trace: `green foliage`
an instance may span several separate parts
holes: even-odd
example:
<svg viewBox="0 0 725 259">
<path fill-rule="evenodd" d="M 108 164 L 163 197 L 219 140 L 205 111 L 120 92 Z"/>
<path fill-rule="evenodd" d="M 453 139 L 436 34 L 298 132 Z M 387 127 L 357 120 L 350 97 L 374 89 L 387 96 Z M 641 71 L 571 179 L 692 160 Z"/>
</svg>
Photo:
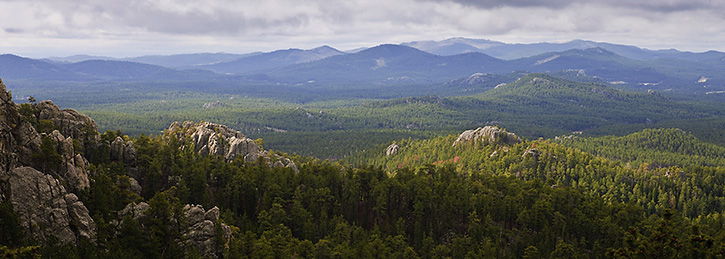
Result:
<svg viewBox="0 0 725 259">
<path fill-rule="evenodd" d="M 9 248 L 3 245 L 0 245 L 0 257 L 5 258 L 14 258 L 12 259 L 19 258 L 41 258 L 41 255 L 39 251 L 40 246 L 30 246 L 14 248 Z"/>
<path fill-rule="evenodd" d="M 0 244 L 7 249 L 7 247 L 14 248 L 21 246 L 25 244 L 25 234 L 21 225 L 17 214 L 14 212 L 12 203 L 8 200 L 4 200 L 0 205 Z M 6 251 L 2 253 L 6 253 L 8 254 L 12 251 Z M 17 252 L 21 253 L 23 252 L 17 251 Z"/>
<path fill-rule="evenodd" d="M 40 151 L 41 152 L 33 153 L 31 158 L 34 163 L 35 164 L 40 166 L 39 170 L 43 172 L 56 172 L 63 161 L 61 156 L 57 150 L 57 145 L 55 141 L 48 135 L 44 135 L 41 140 Z"/>
</svg>

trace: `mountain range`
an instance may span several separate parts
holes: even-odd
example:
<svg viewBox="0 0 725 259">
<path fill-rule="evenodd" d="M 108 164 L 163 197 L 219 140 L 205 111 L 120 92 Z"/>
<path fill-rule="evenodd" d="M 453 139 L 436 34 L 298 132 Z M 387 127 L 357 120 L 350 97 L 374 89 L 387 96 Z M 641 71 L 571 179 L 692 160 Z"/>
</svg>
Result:
<svg viewBox="0 0 725 259">
<path fill-rule="evenodd" d="M 704 61 L 712 59 L 721 59 L 725 56 L 723 52 L 711 51 L 700 53 L 684 52 L 673 49 L 659 50 L 653 50 L 645 49 L 634 46 L 582 40 L 574 40 L 562 43 L 549 43 L 511 44 L 495 41 L 480 39 L 456 38 L 450 38 L 439 41 L 418 41 L 402 43 L 401 45 L 413 47 L 437 55 L 453 55 L 470 52 L 480 52 L 501 59 L 510 60 L 538 55 L 549 52 L 559 52 L 574 49 L 586 49 L 599 47 L 628 58 L 640 60 L 648 60 L 668 58 L 673 59 L 681 59 L 693 61 Z"/>
<path fill-rule="evenodd" d="M 494 41 L 459 38 L 453 38 L 441 41 L 426 41 L 381 45 L 354 52 L 345 52 L 326 46 L 307 50 L 295 49 L 278 50 L 273 52 L 244 54 L 206 53 L 162 56 L 148 56 L 120 59 L 79 55 L 64 58 L 30 59 L 8 54 L 0 56 L 0 76 L 9 81 L 20 80 L 37 82 L 58 81 L 98 82 L 103 81 L 201 81 L 232 82 L 236 84 L 307 86 L 315 87 L 319 90 L 329 88 L 364 89 L 379 86 L 439 85 L 467 78 L 477 73 L 504 75 L 519 71 L 559 74 L 575 71 L 577 76 L 566 78 L 575 80 L 608 82 L 621 88 L 642 91 L 652 89 L 663 92 L 694 94 L 717 94 L 725 90 L 725 53 L 713 51 L 698 53 L 683 52 L 675 50 L 649 50 L 632 46 L 577 40 L 563 43 L 508 44 Z"/>
</svg>

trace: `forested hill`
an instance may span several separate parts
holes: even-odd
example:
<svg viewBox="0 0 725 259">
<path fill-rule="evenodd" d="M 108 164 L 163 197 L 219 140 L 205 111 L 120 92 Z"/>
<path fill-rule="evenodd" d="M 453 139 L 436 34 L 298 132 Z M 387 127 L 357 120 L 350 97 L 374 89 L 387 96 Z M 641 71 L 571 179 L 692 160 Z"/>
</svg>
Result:
<svg viewBox="0 0 725 259">
<path fill-rule="evenodd" d="M 391 173 L 403 168 L 416 168 L 427 165 L 451 166 L 462 172 L 472 172 L 477 171 L 526 180 L 540 179 L 550 185 L 578 187 L 593 195 L 600 196 L 609 202 L 631 202 L 643 207 L 649 216 L 660 213 L 667 209 L 674 209 L 681 215 L 692 220 L 709 215 L 719 214 L 725 207 L 725 198 L 723 186 L 725 182 L 725 164 L 722 159 L 725 154 L 723 147 L 702 143 L 693 137 L 675 130 L 648 130 L 621 138 L 606 137 L 602 138 L 561 140 L 569 145 L 585 147 L 596 150 L 601 149 L 601 154 L 618 160 L 607 159 L 560 144 L 553 140 L 538 140 L 507 143 L 499 138 L 503 131 L 495 127 L 487 127 L 469 131 L 458 136 L 453 135 L 425 140 L 400 140 L 390 145 L 387 150 L 370 151 L 348 159 L 352 163 L 381 166 Z M 682 156 L 692 156 L 692 160 L 688 161 Z M 464 136 L 473 134 L 473 138 Z M 495 139 L 491 134 L 497 134 Z M 616 152 L 622 152 L 615 157 Z"/>
<path fill-rule="evenodd" d="M 565 80 L 543 74 L 532 73 L 525 76 L 510 84 L 501 86 L 481 94 L 479 98 L 500 105 L 499 109 L 516 115 L 537 117 L 546 116 L 566 118 L 574 121 L 557 122 L 574 131 L 611 123 L 642 123 L 659 121 L 663 119 L 676 117 L 698 116 L 697 112 L 689 109 L 654 92 L 647 94 L 623 91 L 601 83 L 583 83 Z"/>
<path fill-rule="evenodd" d="M 580 138 L 572 135 L 556 139 L 563 145 L 577 148 L 583 151 L 611 159 L 628 163 L 635 167 L 642 165 L 646 167 L 693 166 L 705 166 L 720 167 L 725 166 L 725 147 L 702 142 L 691 134 L 679 129 L 647 129 L 643 131 L 620 137 L 608 136 L 593 138 Z"/>
</svg>

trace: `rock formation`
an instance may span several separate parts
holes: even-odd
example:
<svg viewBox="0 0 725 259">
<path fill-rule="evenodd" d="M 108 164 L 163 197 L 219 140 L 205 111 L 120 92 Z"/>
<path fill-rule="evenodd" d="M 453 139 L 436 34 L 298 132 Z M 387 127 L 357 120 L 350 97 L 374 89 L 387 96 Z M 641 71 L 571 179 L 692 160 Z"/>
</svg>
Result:
<svg viewBox="0 0 725 259">
<path fill-rule="evenodd" d="M 221 156 L 229 161 L 234 160 L 237 156 L 241 156 L 248 160 L 246 156 L 254 157 L 258 157 L 261 152 L 254 141 L 244 136 L 241 132 L 231 129 L 224 125 L 217 124 L 206 122 L 196 123 L 187 121 L 183 122 L 173 122 L 167 131 L 174 135 L 182 141 L 186 136 L 190 136 L 196 152 L 202 155 L 212 155 Z"/>
<path fill-rule="evenodd" d="M 209 258 L 217 258 L 217 255 L 221 253 L 217 244 L 220 242 L 226 243 L 221 247 L 226 247 L 231 237 L 231 228 L 227 225 L 219 221 L 219 216 L 220 210 L 216 206 L 206 211 L 201 205 L 185 205 L 183 210 L 186 218 L 186 223 L 185 230 L 182 234 L 183 237 L 182 246 L 188 248 L 192 247 L 201 253 L 202 257 Z M 218 237 L 221 237 L 225 240 L 218 240 Z M 221 231 L 221 233 L 216 232 Z"/>
<path fill-rule="evenodd" d="M 87 171 L 88 161 L 75 150 L 77 138 L 88 143 L 98 139 L 95 123 L 91 119 L 72 110 L 61 110 L 49 101 L 33 104 L 16 105 L 0 79 L 0 188 L 0 201 L 10 201 L 22 225 L 29 237 L 33 238 L 43 245 L 52 235 L 63 243 L 77 243 L 80 237 L 95 240 L 95 224 L 85 206 L 72 192 L 86 188 L 90 185 Z M 45 132 L 39 132 L 35 125 L 43 125 Z"/>
<path fill-rule="evenodd" d="M 481 142 L 485 144 L 491 144 L 500 143 L 508 145 L 514 145 L 521 142 L 521 139 L 513 133 L 506 132 L 505 130 L 502 130 L 495 126 L 486 126 L 484 127 L 465 131 L 461 134 L 459 136 L 453 144 L 455 146 L 460 143 L 477 143 Z"/>
<path fill-rule="evenodd" d="M 84 204 L 72 193 L 68 193 L 62 184 L 50 175 L 44 174 L 31 167 L 18 167 L 5 174 L 0 181 L 5 184 L 0 198 L 8 199 L 12 204 L 27 234 L 42 244 L 53 236 L 63 243 L 77 243 L 80 237 L 95 241 L 95 224 Z"/>
<path fill-rule="evenodd" d="M 112 161 L 119 161 L 123 163 L 127 167 L 134 167 L 137 165 L 136 150 L 134 146 L 132 141 L 126 141 L 119 136 L 115 140 L 110 143 L 110 155 Z"/>
<path fill-rule="evenodd" d="M 392 156 L 397 155 L 398 152 L 400 148 L 398 144 L 397 146 L 397 143 L 393 143 L 387 147 L 385 152 L 386 154 L 386 156 Z"/>
<path fill-rule="evenodd" d="M 52 122 L 52 125 L 59 130 L 62 135 L 80 141 L 82 145 L 88 142 L 98 142 L 99 137 L 96 123 L 91 118 L 72 109 L 61 109 L 48 100 L 46 100 L 32 105 L 35 111 L 35 115 L 39 121 L 46 120 Z"/>
<path fill-rule="evenodd" d="M 238 157 L 243 157 L 246 162 L 255 162 L 261 157 L 266 157 L 268 164 L 272 167 L 286 167 L 291 168 L 296 172 L 298 172 L 296 165 L 292 160 L 260 149 L 254 141 L 244 136 L 241 132 L 231 129 L 224 125 L 207 122 L 196 123 L 189 121 L 172 123 L 166 133 L 168 137 L 174 137 L 182 141 L 190 141 L 194 148 L 194 151 L 201 155 L 208 155 L 221 156 L 227 161 L 231 161 Z"/>
<path fill-rule="evenodd" d="M 23 165 L 30 164 L 32 154 L 39 151 L 41 140 L 34 127 L 28 122 L 24 120 L 18 111 L 18 108 L 12 100 L 12 96 L 7 92 L 6 87 L 0 79 L 0 165 L 2 165 L 0 172 L 6 172 L 13 168 Z"/>
<path fill-rule="evenodd" d="M 89 162 L 80 154 L 76 154 L 73 143 L 73 139 L 70 137 L 64 137 L 58 130 L 54 130 L 49 136 L 57 145 L 56 149 L 61 158 L 61 162 L 56 173 L 67 182 L 66 187 L 72 191 L 80 190 L 90 186 L 87 169 Z"/>
<path fill-rule="evenodd" d="M 203 258 L 218 258 L 229 244 L 232 235 L 231 228 L 219 220 L 220 210 L 216 207 L 206 210 L 200 205 L 190 205 L 188 204 L 184 206 L 182 211 L 184 220 L 181 220 L 180 228 L 182 229 L 182 239 L 175 241 L 186 250 L 194 249 L 200 253 Z M 150 209 L 150 206 L 144 202 L 138 203 L 129 203 L 123 210 L 119 211 L 118 215 L 121 221 L 111 222 L 118 227 L 122 224 L 123 220 L 128 216 L 139 222 L 143 222 L 143 218 L 146 217 L 146 211 Z M 220 236 L 223 240 L 218 240 Z"/>
</svg>

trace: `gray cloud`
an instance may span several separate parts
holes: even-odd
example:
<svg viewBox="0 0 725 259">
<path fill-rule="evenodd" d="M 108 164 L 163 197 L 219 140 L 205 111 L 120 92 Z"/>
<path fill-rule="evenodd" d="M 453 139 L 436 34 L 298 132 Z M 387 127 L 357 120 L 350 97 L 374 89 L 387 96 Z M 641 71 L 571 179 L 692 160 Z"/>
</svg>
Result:
<svg viewBox="0 0 725 259">
<path fill-rule="evenodd" d="M 5 38 L 0 44 L 3 49 L 61 49 L 83 45 L 102 46 L 107 49 L 127 49 L 141 51 L 217 51 L 240 52 L 295 47 L 313 47 L 325 44 L 333 44 L 342 49 L 405 41 L 439 39 L 460 36 L 516 42 L 562 41 L 574 39 L 585 39 L 637 45 L 650 48 L 711 49 L 725 49 L 725 1 L 711 0 L 448 0 L 351 0 L 347 1 L 325 0 L 132 0 L 0 0 L 0 10 L 13 10 L 0 17 L 0 37 Z M 59 38 L 68 43 L 59 44 Z"/>
<path fill-rule="evenodd" d="M 702 10 L 723 9 L 725 5 L 714 0 L 619 0 L 522 0 L 442 0 L 444 2 L 452 2 L 483 9 L 489 9 L 507 7 L 540 7 L 556 9 L 574 5 L 584 5 L 595 4 L 620 8 L 633 8 L 645 11 L 662 12 L 666 13 L 696 10 Z M 439 2 L 440 0 L 420 0 L 423 1 L 430 1 Z"/>
</svg>

